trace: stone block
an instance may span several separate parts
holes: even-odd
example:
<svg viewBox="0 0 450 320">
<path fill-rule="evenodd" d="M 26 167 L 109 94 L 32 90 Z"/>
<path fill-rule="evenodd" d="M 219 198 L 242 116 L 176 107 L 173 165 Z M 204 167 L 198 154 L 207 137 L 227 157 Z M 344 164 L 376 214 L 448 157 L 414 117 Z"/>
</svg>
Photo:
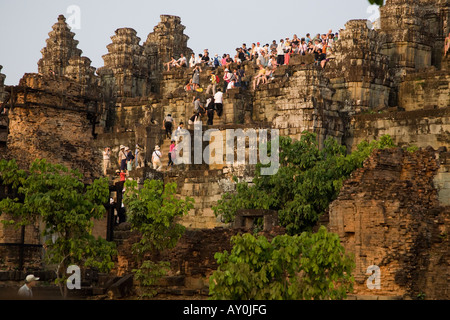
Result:
<svg viewBox="0 0 450 320">
<path fill-rule="evenodd" d="M 118 299 L 123 298 L 131 294 L 133 289 L 133 276 L 134 275 L 130 274 L 124 276 L 119 280 L 113 283 L 108 289 L 108 295 L 112 296 L 114 299 Z"/>
</svg>

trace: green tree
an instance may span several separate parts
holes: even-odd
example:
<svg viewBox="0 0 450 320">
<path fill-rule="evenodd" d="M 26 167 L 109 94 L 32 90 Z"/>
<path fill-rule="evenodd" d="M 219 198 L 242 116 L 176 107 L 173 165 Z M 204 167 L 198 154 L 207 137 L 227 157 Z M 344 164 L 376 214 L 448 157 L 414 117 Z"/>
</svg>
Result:
<svg viewBox="0 0 450 320">
<path fill-rule="evenodd" d="M 378 141 L 360 143 L 355 151 L 347 156 L 346 148 L 332 138 L 327 139 L 321 149 L 318 144 L 316 134 L 305 132 L 300 140 L 294 141 L 287 137 L 280 137 L 280 167 L 277 173 L 271 176 L 262 176 L 260 172 L 261 164 L 257 165 L 255 177 L 250 185 L 246 182 L 237 183 L 235 192 L 225 193 L 214 208 L 215 216 L 221 216 L 224 222 L 229 223 L 233 221 L 238 209 L 270 209 L 278 211 L 280 224 L 286 228 L 288 233 L 292 235 L 309 230 L 314 226 L 333 200 L 335 200 L 343 183 L 355 169 L 362 167 L 364 160 L 368 158 L 374 149 L 390 148 L 395 146 L 390 136 L 384 136 Z"/>
<path fill-rule="evenodd" d="M 156 284 L 160 277 L 165 275 L 170 266 L 168 262 L 162 261 L 155 262 L 151 260 L 151 256 L 158 255 L 161 251 L 175 247 L 178 241 L 184 233 L 185 227 L 176 222 L 177 219 L 187 214 L 193 207 L 194 199 L 187 197 L 184 199 L 178 199 L 176 195 L 177 187 L 176 183 L 169 183 L 164 185 L 163 181 L 153 180 L 145 180 L 143 187 L 139 188 L 136 181 L 128 180 L 125 184 L 125 191 L 123 201 L 127 211 L 127 215 L 134 231 L 138 231 L 141 236 L 140 241 L 133 245 L 133 251 L 137 256 L 139 268 L 134 270 L 136 278 L 143 292 L 142 296 L 152 296 L 157 292 L 151 287 Z"/>
<path fill-rule="evenodd" d="M 70 265 L 98 268 L 101 272 L 108 272 L 114 266 L 113 257 L 116 253 L 115 244 L 100 238 L 95 238 L 92 234 L 93 220 L 102 218 L 105 211 L 104 205 L 109 201 L 109 187 L 106 179 L 97 179 L 90 185 L 86 186 L 82 181 L 82 176 L 77 170 L 70 170 L 62 165 L 54 164 L 38 159 L 33 162 L 27 172 L 19 169 L 15 160 L 8 161 L 4 160 L 0 161 L 0 173 L 3 184 L 11 186 L 16 192 L 17 197 L 3 199 L 0 203 L 0 212 L 9 214 L 14 218 L 3 222 L 16 225 L 17 227 L 34 223 L 40 219 L 45 226 L 42 233 L 44 237 L 45 257 L 46 262 L 56 266 L 56 274 L 61 293 L 66 298 L 67 290 L 66 282 L 67 278 L 66 269 Z"/>
<path fill-rule="evenodd" d="M 219 266 L 209 279 L 209 285 L 211 299 L 224 300 L 300 300 L 345 299 L 348 292 L 352 291 L 354 279 L 351 274 L 354 267 L 353 259 L 346 255 L 337 235 L 326 231 L 326 227 L 321 227 L 317 233 L 305 232 L 299 235 L 292 236 L 286 235 L 277 236 L 270 242 L 263 236 L 256 237 L 250 234 L 239 235 L 232 238 L 233 247 L 231 252 L 216 253 L 215 257 Z"/>
<path fill-rule="evenodd" d="M 373 4 L 371 5 L 375 4 L 381 7 L 382 6 L 384 5 L 384 0 L 368 0 L 370 4 Z"/>
</svg>

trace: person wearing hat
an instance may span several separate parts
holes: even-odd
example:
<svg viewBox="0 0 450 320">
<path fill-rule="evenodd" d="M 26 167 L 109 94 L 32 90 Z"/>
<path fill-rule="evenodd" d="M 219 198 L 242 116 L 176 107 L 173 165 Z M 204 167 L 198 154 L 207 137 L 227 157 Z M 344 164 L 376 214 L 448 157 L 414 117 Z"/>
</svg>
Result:
<svg viewBox="0 0 450 320">
<path fill-rule="evenodd" d="M 258 55 L 260 55 L 263 50 L 264 50 L 263 47 L 260 46 L 260 42 L 257 42 L 255 50 Z"/>
<path fill-rule="evenodd" d="M 138 144 L 136 144 L 135 155 L 135 164 L 136 168 L 141 168 L 145 167 L 145 155 L 144 148 Z"/>
<path fill-rule="evenodd" d="M 35 276 L 31 274 L 32 275 L 28 275 L 25 280 L 25 284 L 18 290 L 18 296 L 22 297 L 23 298 L 33 298 L 33 295 L 32 288 L 36 285 L 36 281 L 40 280 L 39 279 L 39 277 L 35 277 Z"/>
<path fill-rule="evenodd" d="M 162 163 L 161 160 L 162 154 L 160 150 L 160 148 L 157 144 L 157 146 L 155 146 L 155 149 L 152 155 L 152 159 L 153 169 L 159 171 L 161 171 L 162 167 Z"/>
<path fill-rule="evenodd" d="M 125 146 L 121 145 L 120 148 L 119 154 L 118 155 L 120 170 L 126 170 L 127 168 L 127 155 L 125 151 Z"/>
<path fill-rule="evenodd" d="M 228 85 L 230 82 L 233 75 L 229 70 L 230 69 L 226 68 L 224 74 L 223 79 L 224 81 L 223 92 L 226 92 Z"/>
</svg>

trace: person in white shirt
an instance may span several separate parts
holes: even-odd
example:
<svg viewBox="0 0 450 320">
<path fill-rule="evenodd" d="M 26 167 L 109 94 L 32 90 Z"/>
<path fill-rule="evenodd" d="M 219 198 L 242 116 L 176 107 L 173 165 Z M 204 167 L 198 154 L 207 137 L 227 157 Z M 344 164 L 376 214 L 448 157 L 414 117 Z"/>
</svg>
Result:
<svg viewBox="0 0 450 320">
<path fill-rule="evenodd" d="M 284 65 L 285 47 L 284 40 L 282 39 L 281 38 L 280 42 L 277 47 L 277 64 L 281 66 L 282 65 Z"/>
<path fill-rule="evenodd" d="M 214 98 L 215 108 L 218 116 L 221 117 L 223 112 L 223 94 L 220 87 L 214 96 Z"/>
<path fill-rule="evenodd" d="M 36 280 L 37 282 L 39 279 L 39 277 L 35 277 L 34 275 L 28 275 L 25 280 L 25 284 L 18 290 L 18 296 L 22 298 L 26 298 L 30 299 L 33 298 L 33 294 L 32 289 L 36 284 Z"/>
<path fill-rule="evenodd" d="M 231 80 L 233 75 L 230 71 L 229 69 L 225 69 L 223 78 L 224 82 L 223 91 L 226 91 L 229 83 L 230 83 Z"/>
<path fill-rule="evenodd" d="M 299 47 L 300 52 L 303 56 L 304 55 L 307 53 L 308 48 L 305 40 L 302 37 L 301 43 Z"/>
<path fill-rule="evenodd" d="M 255 52 L 259 55 L 260 55 L 262 50 L 264 50 L 263 47 L 260 46 L 260 42 L 257 42 L 257 44 L 255 48 Z"/>
<path fill-rule="evenodd" d="M 177 60 L 175 60 L 173 56 L 171 56 L 171 60 L 168 62 L 164 64 L 167 66 L 167 71 L 170 71 L 171 66 L 172 67 L 176 67 L 177 65 Z"/>
<path fill-rule="evenodd" d="M 184 123 L 182 122 L 180 122 L 179 125 L 175 131 L 172 138 L 177 143 L 179 142 L 181 138 L 184 133 L 183 131 L 184 129 Z"/>
<path fill-rule="evenodd" d="M 187 65 L 186 56 L 185 58 L 183 54 L 181 54 L 179 59 L 177 61 L 179 67 L 186 67 Z"/>
<path fill-rule="evenodd" d="M 193 52 L 189 61 L 189 67 L 192 68 L 195 66 L 196 62 L 195 54 Z"/>
<path fill-rule="evenodd" d="M 229 83 L 228 82 L 227 91 L 230 89 L 233 89 L 235 86 L 235 79 L 231 79 Z"/>
<path fill-rule="evenodd" d="M 201 54 L 200 54 L 195 58 L 195 62 L 196 66 L 198 64 L 202 64 L 202 59 L 203 55 Z"/>
<path fill-rule="evenodd" d="M 317 39 L 314 41 L 315 45 L 316 51 L 319 49 L 323 49 L 323 45 L 321 40 Z"/>
<path fill-rule="evenodd" d="M 152 155 L 152 159 L 153 169 L 159 171 L 163 170 L 162 169 L 162 162 L 161 160 L 162 154 L 159 146 L 156 146 L 154 151 Z"/>
</svg>

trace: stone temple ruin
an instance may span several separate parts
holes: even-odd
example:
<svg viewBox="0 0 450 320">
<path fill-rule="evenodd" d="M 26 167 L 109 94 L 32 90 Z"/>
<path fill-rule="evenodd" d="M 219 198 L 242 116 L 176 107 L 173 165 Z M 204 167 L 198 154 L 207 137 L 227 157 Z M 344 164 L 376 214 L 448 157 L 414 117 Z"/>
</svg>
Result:
<svg viewBox="0 0 450 320">
<path fill-rule="evenodd" d="M 325 223 L 330 231 L 338 233 L 347 251 L 355 255 L 355 296 L 406 298 L 424 294 L 431 299 L 449 298 L 450 162 L 450 55 L 444 56 L 444 42 L 450 31 L 450 0 L 388 0 L 381 9 L 380 28 L 374 30 L 368 20 L 352 20 L 347 22 L 325 68 L 315 65 L 312 56 L 292 56 L 290 63 L 277 69 L 273 81 L 259 86 L 256 90 L 240 88 L 230 89 L 224 96 L 224 115 L 203 130 L 214 128 L 224 132 L 229 129 L 277 128 L 281 135 L 298 139 L 304 131 L 315 132 L 321 144 L 328 136 L 336 139 L 351 151 L 363 140 L 370 141 L 388 133 L 399 147 L 414 145 L 421 149 L 413 154 L 401 149 L 378 151 L 345 184 L 338 199 L 332 203 Z M 192 113 L 194 93 L 184 91 L 184 85 L 192 76 L 192 68 L 182 68 L 166 71 L 162 66 L 172 56 L 178 58 L 181 53 L 189 58 L 192 52 L 179 17 L 162 15 L 161 21 L 143 42 L 132 28 L 120 28 L 115 31 L 103 57 L 104 66 L 96 70 L 82 52 L 63 15 L 54 24 L 38 64 L 38 73 L 26 73 L 17 86 L 4 86 L 5 75 L 0 74 L 0 101 L 7 112 L 0 115 L 1 157 L 16 159 L 23 168 L 39 156 L 78 169 L 85 175 L 87 183 L 102 175 L 101 152 L 107 146 L 112 148 L 111 177 L 117 168 L 119 145 L 143 145 L 147 163 L 156 144 L 167 158 L 170 141 L 164 138 L 163 117 L 170 112 L 177 123 L 187 123 Z M 250 181 L 253 171 L 250 165 L 193 164 L 157 174 L 148 166 L 133 171 L 131 177 L 141 180 L 151 177 L 177 182 L 180 195 L 194 197 L 196 206 L 182 222 L 188 229 L 179 246 L 167 255 L 178 272 L 177 286 L 189 292 L 204 293 L 209 274 L 214 270 L 214 252 L 226 249 L 229 237 L 235 232 L 214 215 L 212 207 L 226 191 L 233 190 L 233 176 Z M 37 226 L 24 230 L 21 234 L 0 225 L 0 269 L 8 270 L 18 265 L 29 270 L 39 265 L 40 241 Z M 95 226 L 95 232 L 117 242 L 121 253 L 115 272 L 120 276 L 131 272 L 133 260 L 128 251 L 132 236 L 123 223 L 113 230 L 107 217 L 113 210 L 105 213 L 105 221 Z M 366 286 L 367 270 L 372 264 L 380 267 L 382 287 L 372 291 Z M 243 63 L 247 80 L 251 81 L 256 72 L 256 64 L 248 61 Z M 201 87 L 207 87 L 209 74 L 207 67 L 200 76 Z M 9 280 L 22 280 L 11 275 Z"/>
</svg>

